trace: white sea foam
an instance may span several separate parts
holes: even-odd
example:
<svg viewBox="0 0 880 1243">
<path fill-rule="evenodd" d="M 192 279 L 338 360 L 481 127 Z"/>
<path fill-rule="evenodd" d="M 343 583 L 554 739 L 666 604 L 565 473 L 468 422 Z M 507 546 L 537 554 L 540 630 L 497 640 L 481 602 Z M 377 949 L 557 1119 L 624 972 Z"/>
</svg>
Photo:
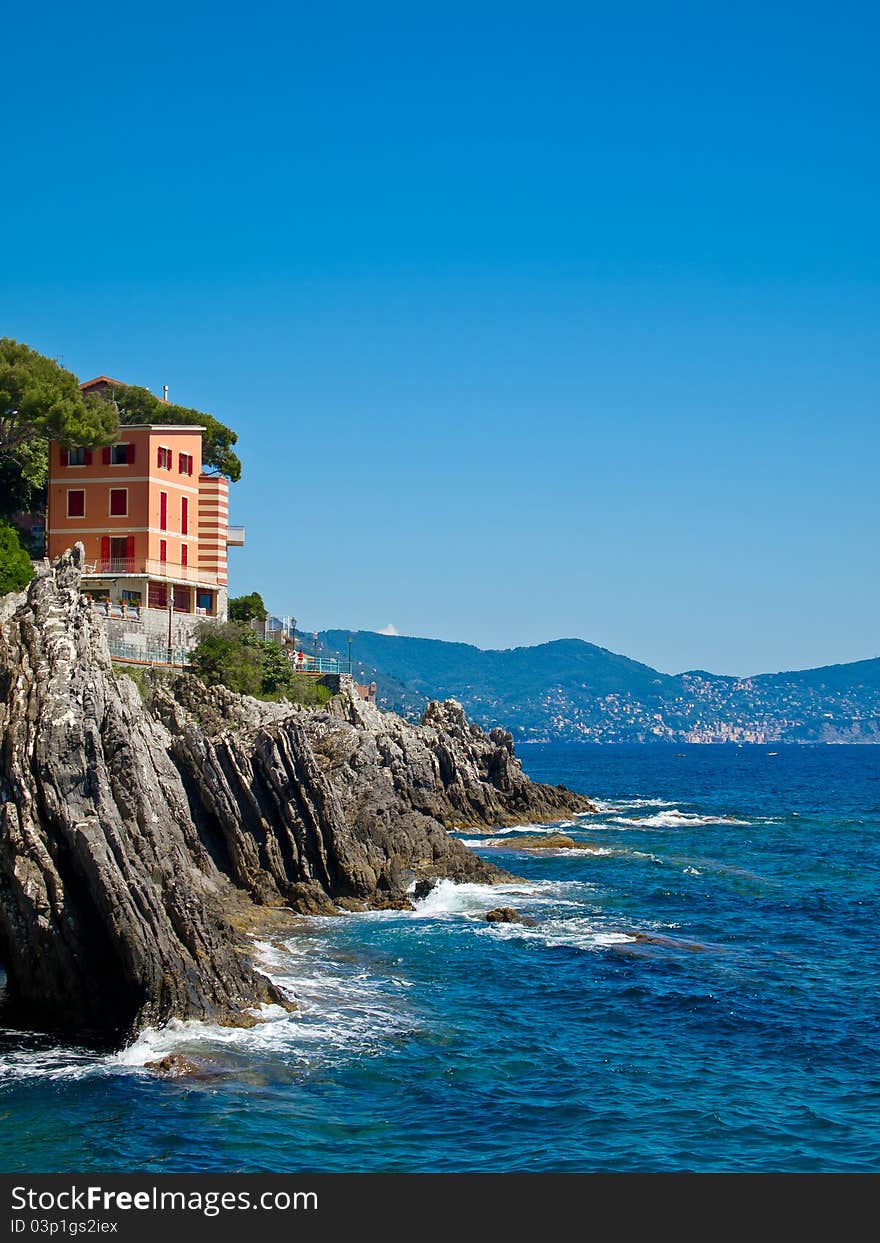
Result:
<svg viewBox="0 0 880 1243">
<path fill-rule="evenodd" d="M 29 1079 L 37 1079 L 44 1081 L 79 1080 L 108 1073 L 107 1058 L 95 1051 L 63 1046 L 51 1048 L 39 1047 L 27 1047 L 23 1042 L 22 1046 L 4 1050 L 0 1058 L 0 1084 Z M 26 1042 L 28 1036 L 16 1033 L 17 1037 Z"/>
<path fill-rule="evenodd" d="M 279 944 L 254 943 L 258 965 L 287 994 L 296 998 L 298 1009 L 291 1013 L 279 1006 L 266 1005 L 252 1012 L 264 1020 L 250 1028 L 226 1027 L 204 1022 L 174 1020 L 161 1029 L 149 1028 L 114 1058 L 120 1067 L 141 1067 L 174 1051 L 218 1058 L 256 1054 L 271 1057 L 274 1062 L 303 1068 L 344 1055 L 378 1053 L 388 1040 L 413 1028 L 414 1020 L 398 993 L 409 985 L 396 978 L 374 974 L 347 962 L 333 961 L 331 945 L 305 932 Z"/>
<path fill-rule="evenodd" d="M 588 951 L 596 951 L 608 946 L 633 942 L 636 936 L 604 927 L 597 918 L 582 916 L 551 920 L 532 926 L 514 923 L 506 924 L 499 923 L 487 924 L 478 935 L 487 935 L 503 940 L 521 940 L 550 948 L 565 947 Z"/>
<path fill-rule="evenodd" d="M 549 882 L 513 883 L 486 885 L 467 883 L 458 884 L 450 880 L 441 880 L 426 897 L 415 903 L 415 911 L 404 914 L 417 919 L 465 916 L 482 916 L 488 911 L 502 904 L 502 899 L 510 899 L 529 906 L 556 905 L 566 900 L 559 896 L 557 888 Z"/>
</svg>

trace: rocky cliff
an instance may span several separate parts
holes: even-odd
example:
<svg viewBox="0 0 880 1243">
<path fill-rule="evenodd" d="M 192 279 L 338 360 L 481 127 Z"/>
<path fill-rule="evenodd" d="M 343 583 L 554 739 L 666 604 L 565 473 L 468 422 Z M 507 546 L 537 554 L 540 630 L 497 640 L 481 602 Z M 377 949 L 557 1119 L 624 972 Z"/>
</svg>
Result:
<svg viewBox="0 0 880 1243">
<path fill-rule="evenodd" d="M 349 685 L 320 713 L 247 699 L 219 688 L 207 689 L 191 675 L 148 675 L 142 693 L 130 678 L 113 674 L 102 627 L 79 592 L 80 548 L 41 572 L 25 594 L 0 600 L 0 959 L 7 973 L 6 1021 L 118 1041 L 139 1027 L 178 1016 L 246 1023 L 255 1005 L 285 1001 L 252 964 L 240 932 L 242 903 L 249 908 L 284 907 L 311 913 L 407 904 L 414 883 L 438 876 L 491 882 L 504 876 L 445 832 L 451 825 L 495 826 L 589 810 L 588 801 L 565 790 L 534 785 L 523 775 L 509 733 L 473 727 L 456 701 L 430 704 L 419 727 L 360 702 Z"/>
</svg>

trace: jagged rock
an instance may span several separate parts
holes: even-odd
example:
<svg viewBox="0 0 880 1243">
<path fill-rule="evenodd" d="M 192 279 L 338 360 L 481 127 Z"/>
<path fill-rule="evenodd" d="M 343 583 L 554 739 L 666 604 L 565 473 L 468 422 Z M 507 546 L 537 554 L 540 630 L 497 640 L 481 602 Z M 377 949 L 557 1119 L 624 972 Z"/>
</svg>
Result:
<svg viewBox="0 0 880 1243">
<path fill-rule="evenodd" d="M 527 926 L 536 926 L 536 921 L 530 917 L 519 914 L 515 909 L 508 907 L 501 907 L 488 911 L 485 916 L 486 921 L 492 923 L 515 923 Z"/>
<path fill-rule="evenodd" d="M 159 1077 L 171 1079 L 196 1075 L 200 1073 L 200 1067 L 189 1059 L 179 1054 L 169 1054 L 160 1059 L 149 1061 L 144 1064 L 145 1068 L 151 1071 Z"/>
<path fill-rule="evenodd" d="M 113 677 L 104 634 L 77 589 L 82 556 L 80 547 L 33 581 L 25 599 L 0 627 L 0 957 L 6 971 L 9 1020 L 120 1039 L 134 1028 L 173 1016 L 212 1018 L 278 997 L 275 989 L 252 969 L 218 911 L 224 880 L 197 834 L 180 776 L 169 756 L 167 732 L 144 711 L 133 682 Z"/>
<path fill-rule="evenodd" d="M 131 679 L 113 674 L 102 626 L 78 592 L 83 553 L 79 545 L 35 578 L 25 595 L 5 599 L 0 606 L 0 955 L 7 974 L 7 1021 L 120 1040 L 144 1024 L 195 1017 L 230 1023 L 254 1021 L 245 1011 L 264 1001 L 286 1001 L 249 963 L 244 933 L 259 923 L 242 909 L 289 907 L 309 915 L 373 908 L 411 909 L 410 890 L 439 877 L 490 883 L 509 877 L 445 832 L 449 824 L 495 826 L 593 809 L 583 797 L 527 781 L 507 732 L 471 726 L 457 701 L 428 704 L 421 726 L 411 725 L 360 700 L 350 678 L 323 712 L 261 702 L 208 687 L 191 675 L 149 677 L 146 704 Z"/>
</svg>

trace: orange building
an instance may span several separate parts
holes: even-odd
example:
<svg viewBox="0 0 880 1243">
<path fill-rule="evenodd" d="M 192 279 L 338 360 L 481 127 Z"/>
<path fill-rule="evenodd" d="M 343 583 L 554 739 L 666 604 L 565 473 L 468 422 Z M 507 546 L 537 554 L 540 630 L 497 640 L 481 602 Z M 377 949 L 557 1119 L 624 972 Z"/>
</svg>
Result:
<svg viewBox="0 0 880 1243">
<path fill-rule="evenodd" d="M 136 625 L 143 634 L 166 634 L 169 612 L 194 622 L 208 616 L 224 621 L 227 614 L 227 546 L 244 544 L 243 528 L 228 528 L 228 479 L 202 471 L 202 428 L 190 425 L 123 425 L 118 441 L 102 450 L 70 449 L 51 443 L 48 489 L 47 555 L 55 558 L 79 540 L 84 544 L 86 567 L 82 589 L 105 607 L 108 615 Z M 82 386 L 92 392 L 115 383 L 103 377 Z M 178 637 L 185 643 L 190 628 L 177 626 Z"/>
</svg>

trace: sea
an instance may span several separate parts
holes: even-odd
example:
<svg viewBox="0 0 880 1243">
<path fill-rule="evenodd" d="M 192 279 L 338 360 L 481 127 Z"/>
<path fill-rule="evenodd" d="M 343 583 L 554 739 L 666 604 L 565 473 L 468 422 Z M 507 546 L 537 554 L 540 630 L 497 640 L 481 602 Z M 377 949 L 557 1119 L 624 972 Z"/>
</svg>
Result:
<svg viewBox="0 0 880 1243">
<path fill-rule="evenodd" d="M 880 1170 L 880 749 L 873 747 L 529 745 L 519 751 L 528 775 L 593 795 L 599 810 L 552 825 L 522 825 L 510 838 L 560 832 L 590 849 L 498 849 L 491 833 L 461 833 L 468 845 L 518 877 L 501 887 L 443 882 L 411 911 L 305 918 L 290 940 L 255 947 L 264 968 L 297 996 L 298 1012 L 265 1011 L 265 1023 L 243 1031 L 183 1022 L 144 1032 L 127 1048 L 111 1055 L 6 1030 L 0 1034 L 0 1168 L 5 1172 L 863 1172 Z M 162 1081 L 144 1067 L 170 1051 L 188 1055 L 204 1067 L 198 1077 Z M 533 922 L 487 923 L 485 913 L 503 904 Z"/>
</svg>

